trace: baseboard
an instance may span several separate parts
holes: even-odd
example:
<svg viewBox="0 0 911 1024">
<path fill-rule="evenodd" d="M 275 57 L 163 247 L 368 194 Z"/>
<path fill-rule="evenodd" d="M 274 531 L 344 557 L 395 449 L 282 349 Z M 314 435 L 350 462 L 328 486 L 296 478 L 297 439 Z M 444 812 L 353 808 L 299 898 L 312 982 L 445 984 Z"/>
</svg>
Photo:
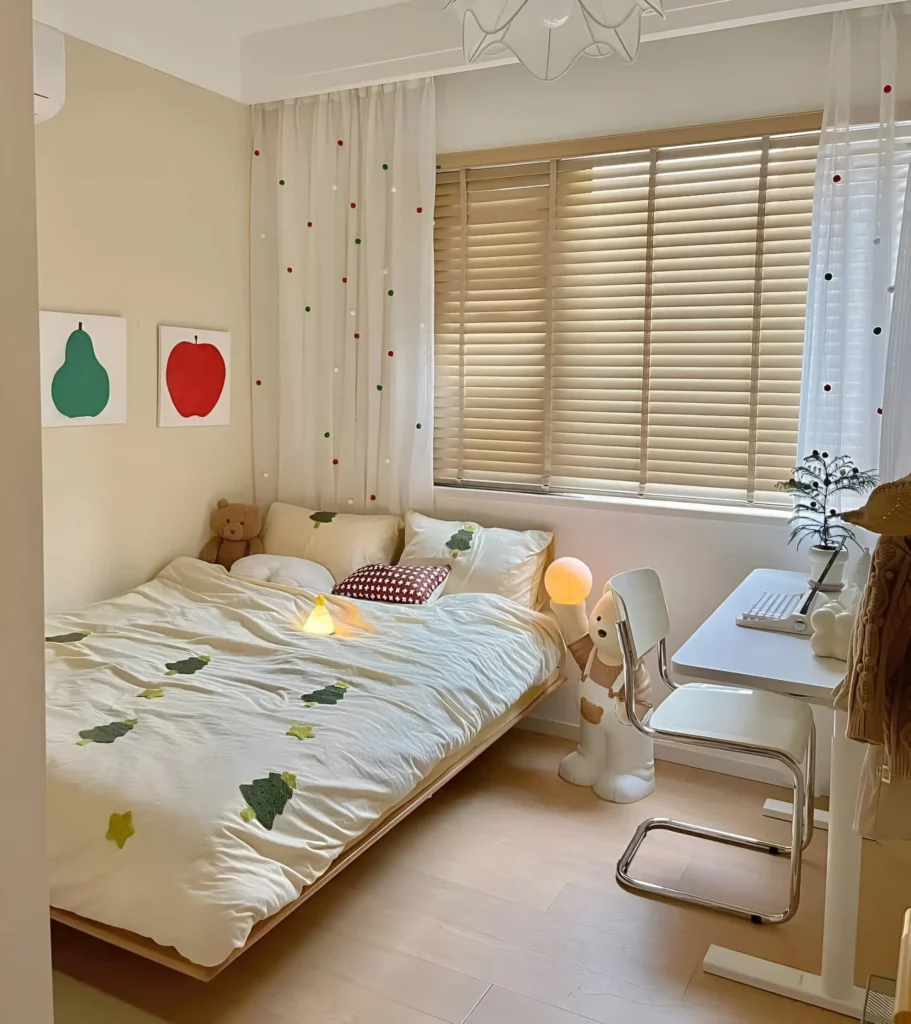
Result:
<svg viewBox="0 0 911 1024">
<path fill-rule="evenodd" d="M 527 716 L 518 722 L 515 728 L 542 734 L 555 736 L 571 740 L 578 743 L 581 737 L 581 729 L 577 723 L 567 723 L 553 720 Z"/>
<path fill-rule="evenodd" d="M 656 759 L 775 786 L 788 786 L 788 780 L 783 770 L 761 760 L 722 752 L 694 748 L 668 741 L 657 741 L 655 747 Z M 528 716 L 519 722 L 516 728 L 579 742 L 581 730 L 578 724 Z"/>
<path fill-rule="evenodd" d="M 776 786 L 792 787 L 785 770 L 777 768 L 766 759 L 753 759 L 746 755 L 739 755 L 691 747 L 671 741 L 656 741 L 655 750 L 656 759 Z"/>
</svg>

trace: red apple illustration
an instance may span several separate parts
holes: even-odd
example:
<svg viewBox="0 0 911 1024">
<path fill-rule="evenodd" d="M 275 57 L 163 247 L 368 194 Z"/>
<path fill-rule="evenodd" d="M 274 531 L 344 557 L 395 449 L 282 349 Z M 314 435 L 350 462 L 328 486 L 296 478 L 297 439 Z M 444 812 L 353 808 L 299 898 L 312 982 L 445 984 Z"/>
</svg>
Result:
<svg viewBox="0 0 911 1024">
<path fill-rule="evenodd" d="M 207 343 L 199 344 L 198 336 L 194 336 L 194 342 L 182 341 L 171 350 L 166 367 L 166 382 L 172 402 L 178 413 L 184 418 L 208 416 L 216 406 L 222 394 L 226 380 L 226 367 L 224 359 L 217 346 Z"/>
</svg>

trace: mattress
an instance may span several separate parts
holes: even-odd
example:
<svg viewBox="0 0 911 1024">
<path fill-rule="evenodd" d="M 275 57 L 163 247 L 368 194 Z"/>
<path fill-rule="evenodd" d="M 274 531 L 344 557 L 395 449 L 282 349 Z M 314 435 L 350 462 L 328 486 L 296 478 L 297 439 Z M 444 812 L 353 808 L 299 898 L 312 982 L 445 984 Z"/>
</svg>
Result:
<svg viewBox="0 0 911 1024">
<path fill-rule="evenodd" d="M 317 595 L 277 585 L 247 581 L 193 559 L 178 559 L 152 581 L 121 597 L 49 620 L 47 633 L 48 835 L 52 906 L 150 938 L 202 966 L 217 966 L 244 944 L 255 924 L 275 914 L 323 874 L 342 852 L 460 753 L 469 749 L 511 709 L 529 701 L 562 664 L 563 646 L 553 621 L 494 595 L 450 595 L 429 606 L 402 606 L 328 598 L 337 635 L 312 637 L 301 630 Z"/>
</svg>

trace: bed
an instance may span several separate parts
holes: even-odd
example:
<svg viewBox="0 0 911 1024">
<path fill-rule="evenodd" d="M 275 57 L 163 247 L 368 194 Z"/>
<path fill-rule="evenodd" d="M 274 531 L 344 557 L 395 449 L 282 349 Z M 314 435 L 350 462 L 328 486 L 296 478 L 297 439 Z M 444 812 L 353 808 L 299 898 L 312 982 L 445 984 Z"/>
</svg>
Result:
<svg viewBox="0 0 911 1024">
<path fill-rule="evenodd" d="M 201 979 L 211 979 L 479 754 L 562 682 L 563 643 L 552 621 L 496 594 L 454 594 L 418 607 L 329 598 L 336 636 L 310 636 L 301 630 L 317 596 L 302 590 L 239 579 L 219 567 L 186 558 L 175 561 L 152 581 L 123 596 L 49 621 L 47 649 L 48 770 L 48 836 L 52 918 Z"/>
</svg>

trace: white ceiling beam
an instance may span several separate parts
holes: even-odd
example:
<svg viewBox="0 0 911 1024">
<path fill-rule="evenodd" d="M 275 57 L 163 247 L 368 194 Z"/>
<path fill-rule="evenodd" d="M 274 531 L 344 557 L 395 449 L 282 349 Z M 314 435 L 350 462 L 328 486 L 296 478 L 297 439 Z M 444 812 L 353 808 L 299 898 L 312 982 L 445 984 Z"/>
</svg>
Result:
<svg viewBox="0 0 911 1024">
<path fill-rule="evenodd" d="M 516 62 L 510 53 L 474 65 L 466 64 L 461 46 L 461 30 L 456 16 L 444 13 L 442 0 L 410 0 L 391 6 L 248 36 L 241 42 L 241 78 L 243 99 L 250 103 L 267 102 L 411 78 L 468 71 L 479 67 Z M 661 39 L 894 2 L 902 0 L 666 0 L 667 19 L 649 15 L 643 17 L 643 40 Z"/>
</svg>

